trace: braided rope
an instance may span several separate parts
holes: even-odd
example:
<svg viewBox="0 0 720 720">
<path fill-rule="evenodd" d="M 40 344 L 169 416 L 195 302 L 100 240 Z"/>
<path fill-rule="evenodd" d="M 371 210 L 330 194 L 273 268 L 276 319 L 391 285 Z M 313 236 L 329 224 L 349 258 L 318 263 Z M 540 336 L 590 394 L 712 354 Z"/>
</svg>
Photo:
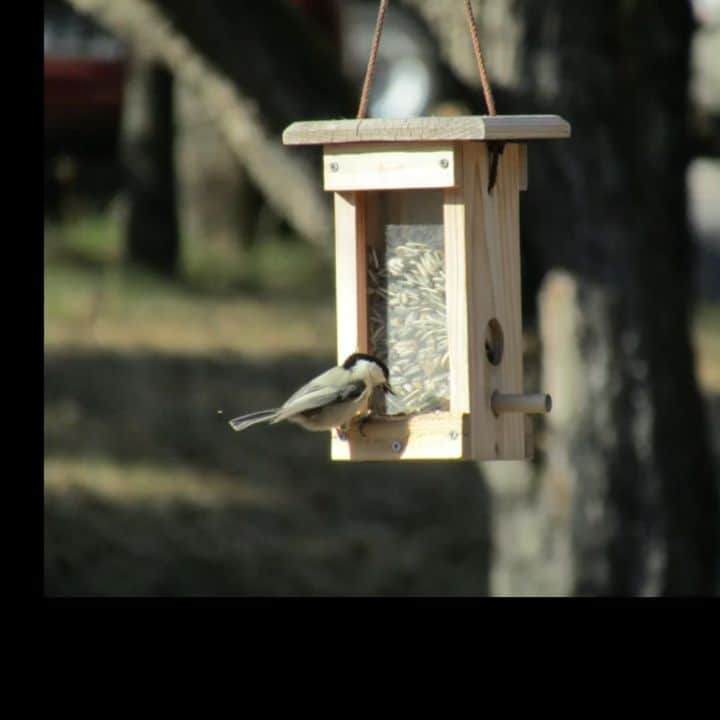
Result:
<svg viewBox="0 0 720 720">
<path fill-rule="evenodd" d="M 364 81 L 357 115 L 357 119 L 364 119 L 367 114 L 369 99 L 375 73 L 375 68 L 384 22 L 389 0 L 381 0 L 372 44 Z M 489 115 L 496 116 L 495 104 L 489 78 L 480 46 L 479 35 L 470 0 L 464 0 L 465 13 L 470 31 L 473 49 L 478 68 L 485 101 Z"/>
<path fill-rule="evenodd" d="M 357 116 L 358 120 L 366 117 L 369 98 L 375 71 L 375 67 L 385 16 L 389 0 L 382 0 L 379 8 L 375 31 L 361 96 L 360 104 Z"/>
</svg>

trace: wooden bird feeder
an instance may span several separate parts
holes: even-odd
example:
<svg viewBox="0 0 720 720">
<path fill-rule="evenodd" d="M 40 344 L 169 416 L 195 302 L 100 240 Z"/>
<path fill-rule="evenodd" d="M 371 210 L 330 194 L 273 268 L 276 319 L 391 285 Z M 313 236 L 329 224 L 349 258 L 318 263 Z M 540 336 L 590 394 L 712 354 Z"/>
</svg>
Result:
<svg viewBox="0 0 720 720">
<path fill-rule="evenodd" d="M 352 425 L 347 433 L 332 432 L 332 458 L 338 460 L 392 460 L 401 459 L 516 460 L 531 457 L 533 447 L 529 414 L 549 412 L 550 396 L 523 392 L 519 193 L 527 189 L 527 142 L 570 137 L 570 125 L 558 116 L 497 116 L 431 117 L 396 120 L 379 119 L 297 122 L 286 129 L 282 140 L 289 145 L 323 144 L 324 190 L 334 191 L 338 362 L 354 352 L 368 352 L 386 360 L 396 397 L 377 395 L 371 403 L 371 421 Z"/>
<path fill-rule="evenodd" d="M 370 403 L 371 421 L 352 424 L 347 432 L 332 431 L 332 457 L 336 460 L 515 460 L 528 458 L 534 452 L 529 414 L 550 412 L 551 400 L 546 394 L 525 394 L 523 384 L 519 207 L 519 192 L 527 189 L 527 141 L 570 137 L 570 125 L 557 115 L 497 116 L 470 0 L 463 1 L 488 112 L 488 116 L 365 119 L 388 0 L 380 0 L 377 23 L 356 120 L 297 122 L 286 129 L 282 140 L 289 145 L 323 144 L 324 188 L 334 192 L 338 362 L 355 352 L 372 353 L 387 363 L 395 396 L 376 393 Z"/>
</svg>

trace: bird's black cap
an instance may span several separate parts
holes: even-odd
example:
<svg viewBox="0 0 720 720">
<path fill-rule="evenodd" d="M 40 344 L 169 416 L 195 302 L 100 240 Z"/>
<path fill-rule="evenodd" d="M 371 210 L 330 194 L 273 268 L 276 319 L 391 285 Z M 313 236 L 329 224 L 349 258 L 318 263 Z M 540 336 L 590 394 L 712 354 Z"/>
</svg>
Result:
<svg viewBox="0 0 720 720">
<path fill-rule="evenodd" d="M 389 381 L 389 371 L 387 365 L 381 360 L 374 356 L 363 353 L 352 353 L 344 362 L 342 366 L 345 369 L 350 369 L 360 360 L 364 360 L 374 362 L 382 368 L 386 381 Z"/>
</svg>

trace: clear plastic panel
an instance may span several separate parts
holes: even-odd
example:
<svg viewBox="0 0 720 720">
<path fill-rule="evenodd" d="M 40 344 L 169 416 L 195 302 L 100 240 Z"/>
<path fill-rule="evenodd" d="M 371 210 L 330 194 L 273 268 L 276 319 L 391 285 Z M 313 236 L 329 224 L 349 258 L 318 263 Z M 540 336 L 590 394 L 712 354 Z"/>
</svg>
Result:
<svg viewBox="0 0 720 720">
<path fill-rule="evenodd" d="M 368 330 L 369 349 L 388 364 L 390 375 L 390 382 L 397 396 L 376 394 L 371 405 L 374 412 L 391 415 L 422 413 L 449 409 L 449 369 L 445 279 L 443 211 L 443 192 L 438 190 L 367 192 Z"/>
</svg>

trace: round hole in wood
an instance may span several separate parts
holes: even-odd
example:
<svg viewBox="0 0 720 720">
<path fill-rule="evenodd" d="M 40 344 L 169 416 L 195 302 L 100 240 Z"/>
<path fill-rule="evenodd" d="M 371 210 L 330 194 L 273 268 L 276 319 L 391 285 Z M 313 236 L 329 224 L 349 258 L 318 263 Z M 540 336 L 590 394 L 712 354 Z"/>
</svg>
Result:
<svg viewBox="0 0 720 720">
<path fill-rule="evenodd" d="M 500 324 L 496 318 L 492 318 L 488 323 L 485 336 L 485 348 L 487 359 L 492 365 L 497 366 L 501 363 L 503 355 L 504 344 L 504 340 L 502 328 Z"/>
</svg>

